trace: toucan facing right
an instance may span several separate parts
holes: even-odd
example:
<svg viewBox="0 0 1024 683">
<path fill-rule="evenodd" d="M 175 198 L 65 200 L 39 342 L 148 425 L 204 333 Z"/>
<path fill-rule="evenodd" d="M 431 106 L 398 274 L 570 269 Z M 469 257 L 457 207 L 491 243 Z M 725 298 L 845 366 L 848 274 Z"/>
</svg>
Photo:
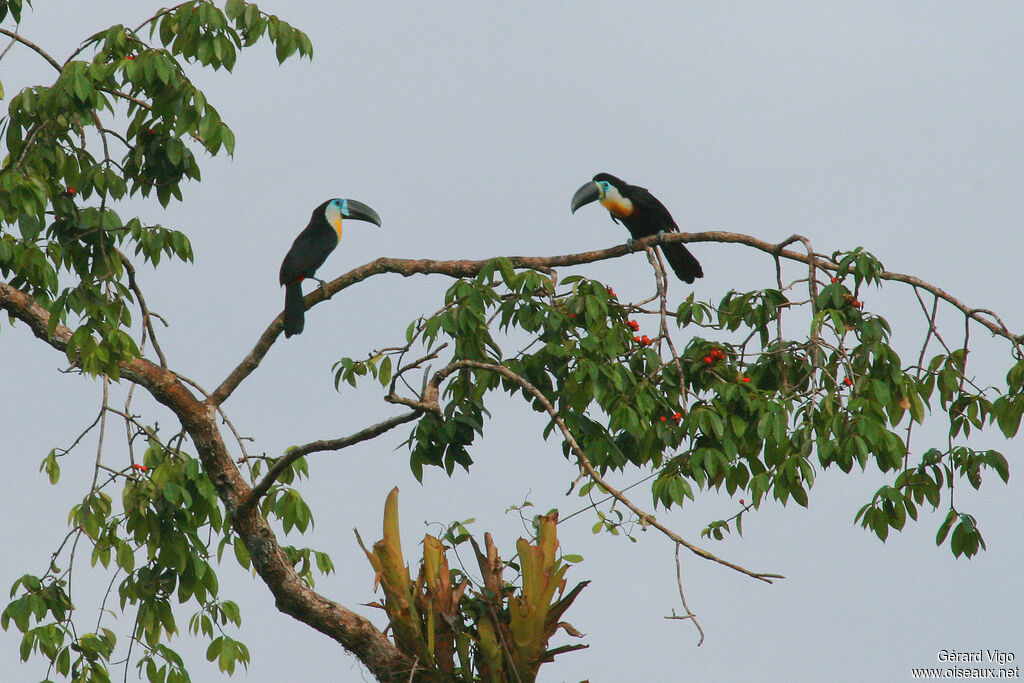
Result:
<svg viewBox="0 0 1024 683">
<path fill-rule="evenodd" d="M 666 232 L 678 232 L 679 229 L 666 207 L 645 188 L 630 185 L 608 173 L 599 173 L 589 182 L 578 189 L 572 198 L 571 209 L 573 213 L 583 205 L 598 200 L 611 214 L 613 221 L 622 222 L 629 231 L 633 240 Z M 661 249 L 667 261 L 680 280 L 690 283 L 704 275 L 699 262 L 682 243 L 661 244 Z"/>
<path fill-rule="evenodd" d="M 284 332 L 286 337 L 301 333 L 304 327 L 304 314 L 305 308 L 301 286 L 302 279 L 314 278 L 316 270 L 321 266 L 340 241 L 342 230 L 342 217 L 370 222 L 380 226 L 380 218 L 372 208 L 354 199 L 329 199 L 314 209 L 309 224 L 296 238 L 281 264 L 279 279 L 280 284 L 286 287 L 284 318 Z"/>
</svg>

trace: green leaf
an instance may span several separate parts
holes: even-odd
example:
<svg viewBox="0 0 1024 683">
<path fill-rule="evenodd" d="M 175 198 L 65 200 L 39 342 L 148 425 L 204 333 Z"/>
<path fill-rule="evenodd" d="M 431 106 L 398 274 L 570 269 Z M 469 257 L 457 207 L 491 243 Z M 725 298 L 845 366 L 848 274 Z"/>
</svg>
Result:
<svg viewBox="0 0 1024 683">
<path fill-rule="evenodd" d="M 941 545 L 945 540 L 953 524 L 957 520 L 957 515 L 954 510 L 950 510 L 942 524 L 941 524 L 936 537 L 936 545 Z"/>
<path fill-rule="evenodd" d="M 233 545 L 235 556 L 239 564 L 246 569 L 250 568 L 251 564 L 250 556 L 248 550 L 240 537 L 236 536 Z"/>
<path fill-rule="evenodd" d="M 40 471 L 46 471 L 51 485 L 57 484 L 60 476 L 60 468 L 56 458 L 56 449 L 52 449 L 44 459 L 40 467 Z"/>
</svg>

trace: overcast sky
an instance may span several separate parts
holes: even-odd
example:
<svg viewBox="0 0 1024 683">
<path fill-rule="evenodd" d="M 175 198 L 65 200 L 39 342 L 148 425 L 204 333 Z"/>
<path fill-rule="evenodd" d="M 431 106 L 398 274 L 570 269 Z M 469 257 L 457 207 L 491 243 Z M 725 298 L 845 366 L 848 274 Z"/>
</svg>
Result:
<svg viewBox="0 0 1024 683">
<path fill-rule="evenodd" d="M 379 211 L 384 227 L 348 222 L 342 244 L 318 274 L 329 279 L 379 256 L 449 258 L 558 254 L 611 246 L 626 236 L 597 205 L 569 215 L 572 191 L 601 170 L 649 188 L 670 208 L 683 231 L 730 230 L 776 242 L 800 232 L 821 252 L 864 246 L 892 270 L 915 274 L 973 305 L 997 310 L 1014 332 L 1024 331 L 1020 237 L 1024 211 L 1024 7 L 1018 3 L 387 3 L 316 2 L 262 4 L 310 34 L 316 58 L 278 66 L 268 45 L 241 55 L 234 75 L 192 73 L 238 137 L 234 159 L 205 160 L 202 183 L 185 187 L 185 202 L 166 211 L 143 203 L 142 215 L 190 234 L 197 261 L 142 271 L 141 280 L 149 305 L 172 324 L 159 336 L 171 366 L 210 389 L 243 357 L 284 303 L 276 278 L 280 260 L 315 205 L 332 196 L 357 198 Z M 701 648 L 690 623 L 662 619 L 678 606 L 671 547 L 662 536 L 641 533 L 637 542 L 591 534 L 592 514 L 579 515 L 558 529 L 564 552 L 585 555 L 568 580 L 593 580 L 565 618 L 585 634 L 590 650 L 565 655 L 542 669 L 541 681 L 673 681 L 910 680 L 910 667 L 938 666 L 939 650 L 1000 649 L 1024 660 L 1021 447 L 986 432 L 972 443 L 1002 449 L 1012 465 L 1008 487 L 990 472 L 980 495 L 961 483 L 956 506 L 977 516 L 989 550 L 970 562 L 933 543 L 944 507 L 882 543 L 852 523 L 857 511 L 887 479 L 876 474 L 826 472 L 815 481 L 808 510 L 767 504 L 744 520 L 745 536 L 704 546 L 744 566 L 789 577 L 771 587 L 684 553 L 684 586 L 708 637 Z M 372 572 L 350 529 L 378 539 L 384 496 L 397 483 L 407 557 L 412 559 L 426 521 L 476 518 L 475 532 L 493 531 L 506 558 L 523 528 L 505 508 L 528 497 L 538 511 L 575 512 L 581 499 L 562 495 L 575 474 L 556 441 L 542 442 L 542 419 L 518 403 L 498 399 L 470 473 L 428 471 L 421 486 L 409 474 L 404 428 L 361 448 L 313 456 L 302 491 L 317 517 L 315 532 L 288 541 L 329 551 L 339 571 L 316 584 L 325 595 L 382 623 L 378 611 L 357 606 L 372 600 Z M 330 364 L 400 340 L 410 319 L 438 308 L 447 280 L 382 275 L 308 312 L 304 334 L 279 342 L 224 407 L 256 452 L 278 455 L 291 444 L 346 435 L 395 412 L 375 386 L 335 393 Z M 0 431 L 6 481 L 0 587 L 26 572 L 40 574 L 66 531 L 67 510 L 84 495 L 95 454 L 94 439 L 65 460 L 62 482 L 51 488 L 37 466 L 52 446 L 68 446 L 95 415 L 101 383 L 58 373 L 62 358 L 20 325 L 0 329 Z M 277 612 L 263 584 L 227 562 L 221 570 L 221 597 L 239 601 L 253 661 L 245 681 L 368 679 L 336 643 Z M 38 3 L 19 30 L 62 60 L 84 36 L 114 23 L 136 24 L 160 6 L 149 2 Z M 727 291 L 775 286 L 772 259 L 739 246 L 704 243 L 691 247 L 707 274 L 692 289 L 714 303 Z M 905 363 L 915 358 L 925 327 L 911 292 L 889 286 L 865 294 L 866 307 L 890 318 Z M 570 270 L 609 281 L 624 300 L 645 295 L 652 284 L 646 259 L 636 256 Z M 737 500 L 710 494 L 659 519 L 695 542 L 705 523 L 737 511 Z M 9 97 L 27 83 L 54 77 L 42 60 L 16 47 L 0 63 L 0 78 Z M 974 329 L 971 368 L 982 385 L 1000 382 L 1008 366 L 1006 347 Z M 0 634 L 0 660 L 15 681 L 43 678 L 38 662 L 15 669 L 19 635 Z M 136 391 L 134 409 L 173 433 L 175 419 Z M 75 604 L 91 606 L 100 583 L 82 563 Z M 194 680 L 215 680 L 217 671 L 185 637 Z M 917 451 L 946 442 L 940 422 L 915 435 Z M 952 344 L 962 336 L 962 321 L 947 310 L 940 319 Z M 112 437 L 106 456 L 116 463 L 120 446 Z"/>
</svg>

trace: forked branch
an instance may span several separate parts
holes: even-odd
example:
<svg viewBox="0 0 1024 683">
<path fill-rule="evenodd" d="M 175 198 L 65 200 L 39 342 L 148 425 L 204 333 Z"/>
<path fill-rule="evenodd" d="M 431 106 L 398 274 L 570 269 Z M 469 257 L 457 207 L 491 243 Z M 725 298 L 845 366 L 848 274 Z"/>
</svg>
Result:
<svg viewBox="0 0 1024 683">
<path fill-rule="evenodd" d="M 453 362 L 437 371 L 428 385 L 429 397 L 424 397 L 424 402 L 437 400 L 439 384 L 451 374 L 463 368 L 479 369 L 496 373 L 517 384 L 535 397 L 561 432 L 581 467 L 589 477 L 637 516 L 643 525 L 655 528 L 677 544 L 686 548 L 700 557 L 723 565 L 748 576 L 772 584 L 774 579 L 781 579 L 786 577 L 776 574 L 754 572 L 723 559 L 689 542 L 656 520 L 654 516 L 637 506 L 620 491 L 609 485 L 593 466 L 557 411 L 544 394 L 524 378 L 504 366 L 464 359 Z"/>
</svg>

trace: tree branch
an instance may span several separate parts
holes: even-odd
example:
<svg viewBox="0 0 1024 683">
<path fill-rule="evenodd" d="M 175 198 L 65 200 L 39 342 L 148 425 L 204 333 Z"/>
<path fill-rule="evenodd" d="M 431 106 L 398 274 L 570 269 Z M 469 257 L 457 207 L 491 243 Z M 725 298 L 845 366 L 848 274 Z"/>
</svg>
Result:
<svg viewBox="0 0 1024 683">
<path fill-rule="evenodd" d="M 152 321 L 151 315 L 142 292 L 137 283 L 136 276 L 136 270 L 125 254 L 118 249 L 114 249 L 128 273 L 129 282 L 129 286 L 136 296 L 142 316 L 142 324 L 145 330 L 148 330 L 149 336 L 159 359 L 162 368 L 167 368 L 167 362 L 158 341 Z"/>
<path fill-rule="evenodd" d="M 608 484 L 593 466 L 556 410 L 544 394 L 524 378 L 504 366 L 464 359 L 453 362 L 437 371 L 431 380 L 428 392 L 424 397 L 424 402 L 437 401 L 439 384 L 447 377 L 461 368 L 472 368 L 494 372 L 514 382 L 533 395 L 544 408 L 563 435 L 577 459 L 580 465 L 593 480 L 640 518 L 642 524 L 651 526 L 660 531 L 675 543 L 684 547 L 700 557 L 723 565 L 748 576 L 769 583 L 773 583 L 772 579 L 783 579 L 782 575 L 766 573 L 757 573 L 723 559 L 689 542 L 657 521 L 654 517 L 631 502 L 624 494 Z"/>
<path fill-rule="evenodd" d="M 298 575 L 285 554 L 268 522 L 259 512 L 257 506 L 245 506 L 251 490 L 234 463 L 217 426 L 215 407 L 199 401 L 173 372 L 146 359 L 138 358 L 120 365 L 122 377 L 145 388 L 156 400 L 173 411 L 192 440 L 205 473 L 216 489 L 234 530 L 245 543 L 256 571 L 274 596 L 278 609 L 335 640 L 352 653 L 381 681 L 396 683 L 407 679 L 412 663 L 369 620 L 313 591 Z M 65 325 L 56 324 L 51 335 L 47 331 L 51 315 L 29 296 L 5 282 L 0 281 L 0 308 L 27 324 L 36 336 L 57 350 L 64 351 L 72 333 Z M 442 675 L 429 672 L 419 672 L 417 681 L 440 683 L 446 680 Z"/>
<path fill-rule="evenodd" d="M 21 36 L 17 33 L 0 27 L 0 33 L 7 36 L 31 49 L 41 56 L 59 72 L 62 72 L 62 67 L 57 61 L 41 48 L 31 41 Z"/>
<path fill-rule="evenodd" d="M 675 615 L 673 609 L 673 615 L 664 618 L 666 619 L 683 620 L 691 620 L 697 629 L 700 637 L 697 646 L 701 646 L 705 639 L 705 635 L 696 615 L 690 610 L 685 597 L 682 583 L 681 570 L 681 564 L 679 554 L 680 545 L 676 543 L 675 550 L 675 560 L 677 584 L 678 590 L 683 607 L 686 611 L 686 615 Z"/>
<path fill-rule="evenodd" d="M 288 449 L 284 456 L 277 460 L 258 484 L 253 487 L 243 506 L 248 507 L 256 506 L 259 500 L 267 493 L 274 482 L 280 475 L 284 471 L 300 458 L 311 453 L 332 450 L 340 450 L 364 441 L 372 439 L 400 425 L 415 420 L 422 412 L 418 410 L 413 410 L 402 415 L 390 418 L 345 437 L 329 440 L 319 440 Z"/>
<path fill-rule="evenodd" d="M 446 260 L 380 258 L 354 269 L 329 282 L 323 290 L 317 288 L 304 298 L 307 310 L 329 299 L 338 292 L 373 276 L 385 273 L 394 273 L 407 277 L 418 274 L 436 274 L 455 278 L 475 276 L 494 259 L 472 260 Z M 824 270 L 837 271 L 839 267 L 835 262 L 810 250 L 806 253 L 786 249 L 778 243 L 768 242 L 745 234 L 722 231 L 707 231 L 698 233 L 670 233 L 634 240 L 633 250 L 656 245 L 661 238 L 665 243 L 715 242 L 741 244 L 757 249 L 775 257 L 782 257 Z M 216 389 L 207 403 L 219 406 L 257 368 L 282 331 L 283 318 L 280 314 L 266 328 L 251 351 Z M 517 256 L 507 257 L 514 268 L 550 272 L 552 268 L 578 265 L 625 256 L 632 252 L 625 244 L 603 249 L 549 257 Z M 1007 339 L 1016 345 L 1024 344 L 1024 334 L 1014 335 L 1001 324 L 984 317 L 989 312 L 970 307 L 941 289 L 915 277 L 883 270 L 880 279 L 906 283 L 928 291 L 949 303 L 996 335 Z M 804 241 L 800 236 L 794 236 L 783 242 Z"/>
</svg>

